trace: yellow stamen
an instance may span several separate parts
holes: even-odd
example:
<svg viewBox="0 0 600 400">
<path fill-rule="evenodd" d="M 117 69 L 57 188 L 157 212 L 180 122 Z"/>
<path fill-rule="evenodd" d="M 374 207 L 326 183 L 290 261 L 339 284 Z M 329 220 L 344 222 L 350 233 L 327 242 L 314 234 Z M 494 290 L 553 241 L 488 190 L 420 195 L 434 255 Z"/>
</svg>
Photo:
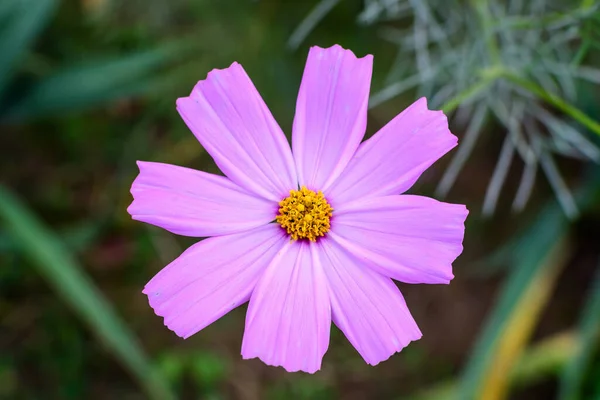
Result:
<svg viewBox="0 0 600 400">
<path fill-rule="evenodd" d="M 303 239 L 308 239 L 314 242 L 317 237 L 323 236 L 330 230 L 330 220 L 333 210 L 325 198 L 321 191 L 315 192 L 302 186 L 300 190 L 290 190 L 290 195 L 279 203 L 279 213 L 276 217 L 276 221 L 281 225 L 294 240 Z"/>
</svg>

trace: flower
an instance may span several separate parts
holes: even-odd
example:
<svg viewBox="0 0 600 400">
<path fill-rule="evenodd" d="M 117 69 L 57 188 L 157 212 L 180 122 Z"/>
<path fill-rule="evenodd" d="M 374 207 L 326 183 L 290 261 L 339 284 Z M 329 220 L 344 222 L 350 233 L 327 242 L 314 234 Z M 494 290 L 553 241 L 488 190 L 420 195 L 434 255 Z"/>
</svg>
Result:
<svg viewBox="0 0 600 400">
<path fill-rule="evenodd" d="M 457 144 L 457 138 L 449 132 L 446 116 L 440 111 L 429 111 L 424 97 L 407 108 L 371 138 L 361 143 L 366 128 L 367 110 L 373 56 L 358 57 L 337 45 L 330 48 L 311 47 L 298 96 L 291 147 L 242 66 L 234 62 L 229 68 L 211 71 L 205 80 L 198 82 L 190 95 L 177 100 L 177 109 L 192 132 L 218 165 L 225 177 L 172 165 L 138 161 L 140 171 L 131 188 L 134 199 L 128 210 L 133 219 L 161 227 L 175 234 L 210 238 L 197 242 L 157 274 L 143 290 L 156 314 L 163 317 L 166 326 L 185 339 L 249 300 L 242 346 L 243 359 L 258 357 L 267 364 L 312 373 L 319 370 L 328 345 L 332 320 L 366 361 L 374 366 L 422 336 L 394 280 L 409 283 L 447 284 L 453 277 L 451 264 L 462 251 L 466 206 L 443 203 L 426 197 L 402 194 L 412 186 L 422 172 Z"/>
</svg>

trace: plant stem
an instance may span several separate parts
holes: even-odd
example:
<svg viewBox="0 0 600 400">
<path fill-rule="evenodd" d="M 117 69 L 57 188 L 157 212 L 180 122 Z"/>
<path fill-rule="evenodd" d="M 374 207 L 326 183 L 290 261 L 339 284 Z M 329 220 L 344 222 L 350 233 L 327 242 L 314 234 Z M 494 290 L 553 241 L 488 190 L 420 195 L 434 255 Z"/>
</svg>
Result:
<svg viewBox="0 0 600 400">
<path fill-rule="evenodd" d="M 582 125 L 589 129 L 596 134 L 600 136 L 600 123 L 588 116 L 577 108 L 556 95 L 548 92 L 535 83 L 512 72 L 507 70 L 501 70 L 501 76 L 540 98 L 541 99 L 557 108 L 574 119 Z"/>
<path fill-rule="evenodd" d="M 481 77 L 479 81 L 464 90 L 442 105 L 441 109 L 446 113 L 450 113 L 463 103 L 479 94 L 486 89 L 497 79 L 504 74 L 504 69 L 500 67 L 494 67 L 483 70 L 480 74 Z"/>
</svg>

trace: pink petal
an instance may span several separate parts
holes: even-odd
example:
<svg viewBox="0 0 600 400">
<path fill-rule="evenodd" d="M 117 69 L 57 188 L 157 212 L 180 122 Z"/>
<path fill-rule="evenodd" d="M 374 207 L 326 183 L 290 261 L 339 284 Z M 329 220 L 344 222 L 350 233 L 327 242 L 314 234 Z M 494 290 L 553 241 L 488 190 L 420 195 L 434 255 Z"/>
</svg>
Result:
<svg viewBox="0 0 600 400">
<path fill-rule="evenodd" d="M 198 82 L 190 96 L 178 99 L 177 108 L 185 122 L 219 167 L 231 180 L 247 190 L 271 200 L 279 201 L 288 194 L 289 190 L 297 187 L 296 173 L 289 145 L 283 133 L 243 68 L 237 63 L 233 63 L 229 68 L 211 71 L 205 80 Z"/>
<path fill-rule="evenodd" d="M 440 111 L 429 111 L 426 98 L 421 98 L 392 120 L 370 139 L 361 144 L 345 170 L 336 182 L 324 192 L 334 208 L 346 202 L 363 197 L 372 197 L 403 193 L 410 188 L 425 170 L 457 144 L 457 138 L 449 132 L 446 116 Z"/>
<path fill-rule="evenodd" d="M 248 230 L 268 223 L 274 219 L 277 213 L 277 203 L 266 200 L 249 193 L 224 177 L 173 165 L 149 162 L 138 162 L 140 173 L 133 183 L 131 190 L 134 200 L 128 209 L 133 219 L 156 225 L 176 234 L 198 237 L 224 235 Z"/>
<path fill-rule="evenodd" d="M 387 359 L 396 352 L 400 351 L 412 341 L 420 339 L 422 335 L 410 313 L 403 297 L 393 281 L 364 266 L 337 244 L 329 240 L 321 240 L 318 244 L 321 248 L 324 269 L 329 285 L 333 320 L 368 364 L 375 365 Z"/>
<path fill-rule="evenodd" d="M 362 199 L 337 209 L 330 236 L 362 262 L 384 275 L 406 283 L 448 283 L 453 278 L 452 263 L 461 253 L 463 249 L 464 224 L 468 211 L 464 205 L 448 204 L 425 197 L 410 195 L 398 195 L 383 197 Z"/>
<path fill-rule="evenodd" d="M 326 283 L 319 256 L 316 251 L 316 245 L 303 241 L 293 241 L 288 243 L 272 262 L 264 273 L 251 297 L 246 320 L 246 328 L 243 339 L 242 354 L 245 359 L 258 357 L 268 365 L 281 366 L 290 372 L 301 371 L 312 373 L 320 369 L 322 358 L 328 347 L 331 320 L 329 300 Z"/>
<path fill-rule="evenodd" d="M 248 300 L 260 276 L 276 254 L 288 240 L 283 230 L 275 224 L 270 224 L 248 232 L 205 239 L 188 248 L 183 254 L 158 273 L 145 287 L 143 292 L 148 296 L 149 302 L 157 315 L 164 317 L 164 324 L 179 336 L 186 338 L 201 330 L 219 318 Z"/>
<path fill-rule="evenodd" d="M 371 54 L 359 59 L 351 52 L 336 45 L 327 49 L 316 47 L 310 49 L 297 101 L 292 137 L 293 149 L 300 184 L 314 190 L 323 190 L 339 176 L 356 150 L 365 133 L 368 100 L 373 59 Z"/>
</svg>

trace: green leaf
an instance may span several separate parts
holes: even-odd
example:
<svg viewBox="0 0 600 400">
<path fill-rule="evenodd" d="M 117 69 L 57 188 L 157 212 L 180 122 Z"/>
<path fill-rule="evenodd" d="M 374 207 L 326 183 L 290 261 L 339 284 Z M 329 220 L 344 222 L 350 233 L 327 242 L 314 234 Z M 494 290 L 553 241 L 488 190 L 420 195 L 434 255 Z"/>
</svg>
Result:
<svg viewBox="0 0 600 400">
<path fill-rule="evenodd" d="M 157 374 L 138 342 L 135 336 L 118 316 L 114 310 L 55 234 L 46 227 L 8 189 L 0 185 L 0 217 L 9 233 L 25 255 L 69 306 L 75 310 L 93 332 L 136 379 L 146 392 L 149 398 L 158 400 L 174 398 L 162 376 Z"/>
<path fill-rule="evenodd" d="M 585 306 L 580 320 L 577 344 L 576 349 L 573 351 L 572 356 L 563 371 L 560 382 L 559 399 L 566 400 L 579 399 L 581 388 L 585 374 L 592 360 L 592 355 L 597 343 L 597 339 L 600 334 L 600 268 L 599 268 L 587 302 Z"/>
<path fill-rule="evenodd" d="M 76 67 L 71 67 L 41 80 L 35 84 L 7 110 L 2 118 L 11 121 L 18 121 L 42 115 L 88 108 L 118 98 L 135 95 L 148 91 L 154 87 L 157 83 L 156 77 L 149 75 L 171 58 L 174 52 L 172 47 L 144 52 L 129 56 L 98 61 L 92 64 Z"/>
<path fill-rule="evenodd" d="M 34 40 L 53 14 L 57 4 L 56 0 L 1 0 L 0 5 L 0 93 L 1 94 L 11 75 L 11 71 L 19 57 L 23 53 L 29 48 Z"/>
<path fill-rule="evenodd" d="M 534 225 L 535 230 L 530 230 L 523 240 L 522 246 L 516 257 L 516 264 L 502 291 L 500 299 L 473 351 L 462 376 L 457 398 L 467 400 L 480 398 L 493 399 L 500 399 L 504 397 L 510 381 L 509 372 L 518 359 L 532 332 L 536 322 L 554 287 L 559 272 L 568 253 L 564 231 L 549 229 L 541 229 L 544 225 Z"/>
</svg>

